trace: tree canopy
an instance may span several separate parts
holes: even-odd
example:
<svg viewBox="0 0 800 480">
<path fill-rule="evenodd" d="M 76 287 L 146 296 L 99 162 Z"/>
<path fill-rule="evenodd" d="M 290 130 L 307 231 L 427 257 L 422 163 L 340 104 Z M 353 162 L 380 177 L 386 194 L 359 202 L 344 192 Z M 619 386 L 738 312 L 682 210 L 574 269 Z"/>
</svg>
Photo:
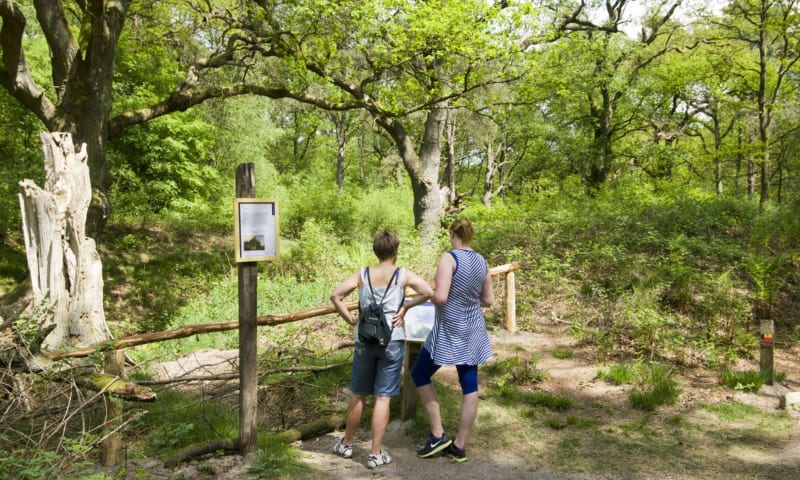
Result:
<svg viewBox="0 0 800 480">
<path fill-rule="evenodd" d="M 2 103 L 14 123 L 4 123 L 4 149 L 23 162 L 11 169 L 6 194 L 36 161 L 33 130 L 68 131 L 87 145 L 94 196 L 88 232 L 100 232 L 110 212 L 109 190 L 146 192 L 154 208 L 165 208 L 180 197 L 210 198 L 232 161 L 220 148 L 245 148 L 244 131 L 236 131 L 235 122 L 250 122 L 248 157 L 265 161 L 279 175 L 328 170 L 340 190 L 348 181 L 367 185 L 365 165 L 384 180 L 409 183 L 416 227 L 430 235 L 448 205 L 461 192 L 482 195 L 483 202 L 577 179 L 590 194 L 624 175 L 639 175 L 657 184 L 691 181 L 723 193 L 740 187 L 767 204 L 772 190 L 794 199 L 796 81 L 797 63 L 796 1 L 712 1 L 710 10 L 689 2 L 572 1 L 568 2 L 330 1 L 283 1 L 209 2 L 185 0 L 153 1 L 1 1 Z M 238 117 L 220 101 L 243 96 L 272 99 L 268 102 L 238 103 Z"/>
</svg>

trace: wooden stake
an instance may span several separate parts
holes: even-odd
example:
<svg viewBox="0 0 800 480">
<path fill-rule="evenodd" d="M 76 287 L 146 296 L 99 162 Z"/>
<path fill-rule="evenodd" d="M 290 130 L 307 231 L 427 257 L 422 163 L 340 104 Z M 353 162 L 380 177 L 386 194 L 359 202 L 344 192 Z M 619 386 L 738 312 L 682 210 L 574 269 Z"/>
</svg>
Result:
<svg viewBox="0 0 800 480">
<path fill-rule="evenodd" d="M 767 385 L 773 385 L 774 381 L 774 320 L 762 320 L 760 327 L 761 336 L 760 347 L 760 372 Z"/>
<path fill-rule="evenodd" d="M 122 435 L 117 428 L 122 424 L 123 410 L 123 404 L 122 400 L 112 396 L 110 392 L 105 392 L 104 397 L 108 411 L 105 429 L 112 432 L 102 441 L 102 462 L 103 466 L 115 466 L 121 464 L 124 459 L 124 451 Z M 104 370 L 108 374 L 118 377 L 122 375 L 124 360 L 124 350 L 117 350 L 106 353 Z"/>
<path fill-rule="evenodd" d="M 515 283 L 515 274 L 513 270 L 507 272 L 505 276 L 506 304 L 506 328 L 510 333 L 515 333 L 517 329 L 516 316 L 516 306 Z"/>
</svg>

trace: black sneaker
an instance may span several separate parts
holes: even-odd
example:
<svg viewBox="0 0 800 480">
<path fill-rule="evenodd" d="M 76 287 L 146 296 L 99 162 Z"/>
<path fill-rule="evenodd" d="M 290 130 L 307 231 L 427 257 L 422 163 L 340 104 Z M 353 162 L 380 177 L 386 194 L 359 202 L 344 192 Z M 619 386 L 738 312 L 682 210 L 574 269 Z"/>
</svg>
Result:
<svg viewBox="0 0 800 480">
<path fill-rule="evenodd" d="M 417 455 L 422 458 L 427 458 L 437 454 L 449 446 L 453 442 L 449 438 L 446 433 L 443 433 L 441 437 L 437 438 L 430 434 L 424 447 L 417 451 Z"/>
<path fill-rule="evenodd" d="M 467 459 L 465 451 L 465 448 L 458 448 L 455 443 L 451 443 L 444 451 L 447 456 L 460 463 L 466 461 Z"/>
</svg>

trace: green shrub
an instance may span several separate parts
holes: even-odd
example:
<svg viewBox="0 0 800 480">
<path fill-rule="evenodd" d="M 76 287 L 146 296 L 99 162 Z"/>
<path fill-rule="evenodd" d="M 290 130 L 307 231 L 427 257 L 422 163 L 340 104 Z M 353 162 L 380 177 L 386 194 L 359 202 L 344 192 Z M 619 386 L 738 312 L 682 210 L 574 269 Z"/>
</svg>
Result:
<svg viewBox="0 0 800 480">
<path fill-rule="evenodd" d="M 35 448 L 19 448 L 8 451 L 0 450 L 0 480 L 45 480 L 49 479 L 70 480 L 104 480 L 110 478 L 102 473 L 91 474 L 81 473 L 82 470 L 92 465 L 91 456 L 91 442 L 95 437 L 84 438 L 81 443 L 65 436 L 62 441 L 62 450 L 58 451 Z M 6 435 L 0 435 L 0 445 L 8 445 L 11 441 Z"/>
<path fill-rule="evenodd" d="M 555 417 L 551 417 L 546 420 L 547 425 L 551 428 L 555 430 L 559 430 L 563 429 L 567 427 L 567 423 L 563 420 L 559 418 Z"/>
<path fill-rule="evenodd" d="M 401 242 L 401 249 L 405 247 L 410 239 L 417 234 L 414 228 L 413 205 L 413 196 L 408 189 L 397 187 L 366 191 L 358 200 L 354 206 L 354 213 L 357 226 L 354 231 L 371 241 L 374 235 L 383 230 L 387 230 L 397 233 Z M 347 242 L 360 240 L 347 233 L 342 239 Z"/>
<path fill-rule="evenodd" d="M 486 367 L 487 373 L 495 378 L 494 383 L 498 388 L 502 388 L 508 385 L 514 385 L 518 386 L 536 384 L 544 379 L 544 374 L 535 368 L 536 361 L 532 359 L 528 360 L 520 358 L 518 355 L 510 358 L 505 359 L 492 363 Z"/>
<path fill-rule="evenodd" d="M 358 200 L 351 192 L 338 191 L 334 189 L 310 188 L 306 187 L 301 193 L 294 196 L 291 202 L 286 202 L 286 208 L 282 208 L 281 221 L 281 235 L 294 239 L 301 239 L 306 232 L 306 224 L 312 222 L 317 225 L 325 225 L 327 230 L 335 234 L 335 236 L 348 242 L 360 240 L 363 234 L 358 228 Z M 299 186 L 292 190 L 301 191 Z"/>
<path fill-rule="evenodd" d="M 314 218 L 310 218 L 303 223 L 298 235 L 298 240 L 287 254 L 281 257 L 279 269 L 283 274 L 293 276 L 300 282 L 313 281 L 325 274 L 335 270 L 333 262 L 337 255 L 332 254 L 337 248 L 339 242 L 332 230 L 331 224 Z"/>
<path fill-rule="evenodd" d="M 633 408 L 647 411 L 651 411 L 662 405 L 670 405 L 675 403 L 681 394 L 682 390 L 673 377 L 674 372 L 671 366 L 659 363 L 652 362 L 642 366 L 639 371 L 638 380 L 638 386 L 629 392 L 629 400 Z"/>
</svg>

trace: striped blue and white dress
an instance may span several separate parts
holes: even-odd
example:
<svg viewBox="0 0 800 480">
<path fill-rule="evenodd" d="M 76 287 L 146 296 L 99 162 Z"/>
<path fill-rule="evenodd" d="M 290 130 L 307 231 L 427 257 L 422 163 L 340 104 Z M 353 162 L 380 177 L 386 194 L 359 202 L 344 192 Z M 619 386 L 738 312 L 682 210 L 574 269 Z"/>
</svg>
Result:
<svg viewBox="0 0 800 480">
<path fill-rule="evenodd" d="M 494 357 L 480 304 L 480 296 L 484 280 L 488 272 L 487 262 L 480 254 L 470 249 L 457 249 L 449 252 L 455 260 L 456 264 L 447 301 L 436 309 L 434 326 L 423 347 L 431 354 L 433 361 L 436 365 L 477 365 L 486 363 Z"/>
</svg>

